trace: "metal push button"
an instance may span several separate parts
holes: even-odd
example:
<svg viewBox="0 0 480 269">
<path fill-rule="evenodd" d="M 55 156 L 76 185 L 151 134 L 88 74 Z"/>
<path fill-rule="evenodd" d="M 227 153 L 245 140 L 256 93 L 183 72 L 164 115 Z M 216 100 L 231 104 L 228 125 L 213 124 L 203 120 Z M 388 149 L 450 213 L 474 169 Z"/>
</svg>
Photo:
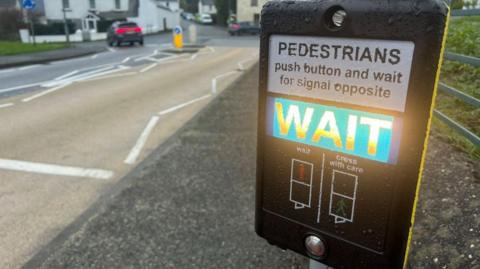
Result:
<svg viewBox="0 0 480 269">
<path fill-rule="evenodd" d="M 318 236 L 314 235 L 310 235 L 305 238 L 305 246 L 308 252 L 312 257 L 320 259 L 325 257 L 326 253 L 326 246 L 324 242 Z"/>
</svg>

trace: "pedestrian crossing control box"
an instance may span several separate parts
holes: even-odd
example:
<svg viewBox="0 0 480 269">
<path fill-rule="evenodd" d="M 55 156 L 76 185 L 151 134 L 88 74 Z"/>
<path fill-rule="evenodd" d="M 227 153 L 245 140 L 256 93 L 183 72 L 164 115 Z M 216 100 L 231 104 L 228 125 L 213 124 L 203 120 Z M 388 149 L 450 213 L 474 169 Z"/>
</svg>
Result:
<svg viewBox="0 0 480 269">
<path fill-rule="evenodd" d="M 393 1 L 363 0 L 350 1 L 271 1 L 262 8 L 261 21 L 258 144 L 256 198 L 256 233 L 280 248 L 291 250 L 336 268 L 403 268 L 406 263 L 427 140 L 448 22 L 449 7 L 441 0 Z"/>
</svg>

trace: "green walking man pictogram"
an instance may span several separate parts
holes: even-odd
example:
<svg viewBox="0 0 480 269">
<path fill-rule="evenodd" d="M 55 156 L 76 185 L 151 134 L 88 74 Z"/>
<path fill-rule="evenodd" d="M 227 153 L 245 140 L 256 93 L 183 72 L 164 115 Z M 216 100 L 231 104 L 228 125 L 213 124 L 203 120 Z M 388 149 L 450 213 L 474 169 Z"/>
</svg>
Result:
<svg viewBox="0 0 480 269">
<path fill-rule="evenodd" d="M 346 204 L 344 199 L 341 199 L 337 202 L 336 207 L 336 211 L 335 211 L 337 215 L 342 216 L 347 216 L 347 204 Z"/>
</svg>

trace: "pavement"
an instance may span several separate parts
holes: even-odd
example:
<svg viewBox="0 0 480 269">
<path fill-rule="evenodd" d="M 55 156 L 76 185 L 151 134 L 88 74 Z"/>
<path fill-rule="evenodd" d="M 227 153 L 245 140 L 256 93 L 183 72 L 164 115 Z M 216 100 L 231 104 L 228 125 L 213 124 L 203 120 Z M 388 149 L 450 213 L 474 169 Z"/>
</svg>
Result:
<svg viewBox="0 0 480 269">
<path fill-rule="evenodd" d="M 307 259 L 288 251 L 283 251 L 258 238 L 254 231 L 254 212 L 258 67 L 256 67 L 239 79 L 160 146 L 144 161 L 106 193 L 91 207 L 25 265 L 24 268 L 307 268 Z M 433 135 L 430 139 L 409 263 L 409 268 L 480 268 L 480 232 L 478 195 L 480 188 L 480 164 Z"/>
<path fill-rule="evenodd" d="M 168 54 L 161 51 L 169 45 L 169 36 L 151 36 L 144 47 L 124 47 L 95 55 L 31 66 L 4 70 L 0 71 L 1 88 L 0 93 L 0 145 L 0 268 L 18 268 L 61 232 L 103 194 L 112 188 L 152 151 L 211 101 L 258 59 L 258 37 L 249 37 L 250 47 L 233 46 L 235 39 L 227 43 L 211 42 L 194 54 Z M 209 28 L 199 34 L 208 38 Z"/>
<path fill-rule="evenodd" d="M 410 255 L 410 268 L 420 269 L 439 268 L 459 268 L 480 269 L 480 161 L 473 159 L 465 153 L 461 152 L 437 135 L 438 131 L 434 127 L 431 133 L 422 183 L 420 193 Z"/>
</svg>

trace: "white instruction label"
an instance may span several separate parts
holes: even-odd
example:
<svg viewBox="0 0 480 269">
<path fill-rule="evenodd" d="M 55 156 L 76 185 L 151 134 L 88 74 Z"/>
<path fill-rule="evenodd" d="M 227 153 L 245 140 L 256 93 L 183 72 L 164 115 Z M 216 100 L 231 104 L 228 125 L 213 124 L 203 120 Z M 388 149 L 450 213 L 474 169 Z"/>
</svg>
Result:
<svg viewBox="0 0 480 269">
<path fill-rule="evenodd" d="M 408 88 L 414 48 L 414 43 L 409 41 L 397 41 L 320 37 L 272 35 L 270 39 L 268 91 L 278 93 L 352 104 L 404 112 Z"/>
</svg>

